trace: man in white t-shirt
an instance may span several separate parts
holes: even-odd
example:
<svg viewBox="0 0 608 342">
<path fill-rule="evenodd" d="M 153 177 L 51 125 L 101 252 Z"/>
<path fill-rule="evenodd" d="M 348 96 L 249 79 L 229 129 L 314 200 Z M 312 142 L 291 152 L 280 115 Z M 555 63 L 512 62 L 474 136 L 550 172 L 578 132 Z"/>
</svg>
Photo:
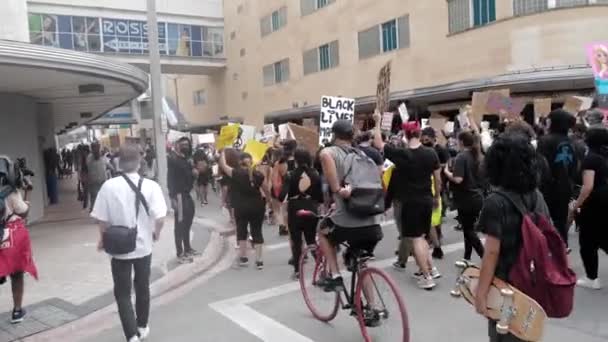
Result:
<svg viewBox="0 0 608 342">
<path fill-rule="evenodd" d="M 111 226 L 137 227 L 137 237 L 135 250 L 131 253 L 120 255 L 111 255 L 111 266 L 114 283 L 114 292 L 123 329 L 128 342 L 138 342 L 146 338 L 149 334 L 148 320 L 149 316 L 151 258 L 153 242 L 158 240 L 167 211 L 165 200 L 160 186 L 152 180 L 144 179 L 141 185 L 141 193 L 147 204 L 148 210 L 144 210 L 144 205 L 139 201 L 139 215 L 136 215 L 136 194 L 123 177 L 116 177 L 105 182 L 99 192 L 91 216 L 100 222 L 100 237 L 98 248 L 103 250 L 103 232 Z M 126 145 L 120 148 L 119 157 L 119 168 L 134 184 L 138 184 L 141 178 L 138 173 L 141 158 L 138 145 Z M 135 313 L 131 300 L 132 275 L 133 270 L 137 308 Z"/>
</svg>

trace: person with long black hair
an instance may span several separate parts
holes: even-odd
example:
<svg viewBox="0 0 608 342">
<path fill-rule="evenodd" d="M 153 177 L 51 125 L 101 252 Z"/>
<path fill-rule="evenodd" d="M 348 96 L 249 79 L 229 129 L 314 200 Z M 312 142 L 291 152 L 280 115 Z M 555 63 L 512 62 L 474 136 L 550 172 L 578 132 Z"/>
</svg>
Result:
<svg viewBox="0 0 608 342">
<path fill-rule="evenodd" d="M 485 200 L 479 218 L 478 229 L 486 235 L 483 258 L 480 270 L 480 276 L 476 294 L 475 304 L 477 312 L 487 317 L 487 300 L 490 287 L 494 276 L 509 283 L 509 274 L 518 257 L 523 244 L 521 228 L 523 218 L 520 212 L 506 196 L 508 196 L 532 212 L 549 217 L 549 213 L 544 198 L 538 190 L 539 181 L 538 172 L 538 158 L 529 138 L 523 134 L 504 134 L 497 138 L 489 149 L 484 160 L 484 172 L 491 186 L 501 193 L 495 192 L 491 193 Z M 516 342 L 520 340 L 511 335 L 498 335 L 496 329 L 496 322 L 489 320 L 489 342 Z"/>
<path fill-rule="evenodd" d="M 608 131 L 604 128 L 592 128 L 586 134 L 586 143 L 588 147 L 588 152 L 581 163 L 582 175 L 582 185 L 580 193 L 577 199 L 570 207 L 570 219 L 580 210 L 576 220 L 580 229 L 579 236 L 580 252 L 585 270 L 586 276 L 577 281 L 578 286 L 599 290 L 601 285 L 598 275 L 598 250 L 601 249 L 608 253 L 608 235 L 601 223 L 604 219 L 603 215 L 608 203 Z"/>
<path fill-rule="evenodd" d="M 484 191 L 481 168 L 483 157 L 478 143 L 477 145 L 474 133 L 465 131 L 460 133 L 458 137 L 460 148 L 460 152 L 455 159 L 452 172 L 447 168 L 444 169 L 444 173 L 448 179 L 452 182 L 455 204 L 458 211 L 458 217 L 461 224 L 464 237 L 465 248 L 464 259 L 471 261 L 473 248 L 479 256 L 483 257 L 484 249 L 480 239 L 475 232 L 475 224 L 483 204 L 483 195 Z"/>
<path fill-rule="evenodd" d="M 291 172 L 287 178 L 286 185 L 288 189 L 288 224 L 290 236 L 294 270 L 293 279 L 298 279 L 299 275 L 299 262 L 302 251 L 302 235 L 307 245 L 314 245 L 316 241 L 316 229 L 318 221 L 317 217 L 298 217 L 296 213 L 300 210 L 306 210 L 317 214 L 319 205 L 323 200 L 320 176 L 316 170 L 312 167 L 312 155 L 306 150 L 298 147 L 294 154 L 294 158 L 296 165 L 295 170 Z"/>
</svg>

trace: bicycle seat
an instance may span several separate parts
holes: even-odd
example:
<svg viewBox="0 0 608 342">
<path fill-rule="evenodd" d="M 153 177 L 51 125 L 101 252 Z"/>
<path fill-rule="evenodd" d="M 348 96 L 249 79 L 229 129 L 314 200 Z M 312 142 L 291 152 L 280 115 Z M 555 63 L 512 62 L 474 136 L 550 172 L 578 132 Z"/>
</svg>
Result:
<svg viewBox="0 0 608 342">
<path fill-rule="evenodd" d="M 365 249 L 360 248 L 352 247 L 345 243 L 346 250 L 344 254 L 345 258 L 357 260 L 359 263 L 364 262 L 374 257 L 374 254 Z"/>
</svg>

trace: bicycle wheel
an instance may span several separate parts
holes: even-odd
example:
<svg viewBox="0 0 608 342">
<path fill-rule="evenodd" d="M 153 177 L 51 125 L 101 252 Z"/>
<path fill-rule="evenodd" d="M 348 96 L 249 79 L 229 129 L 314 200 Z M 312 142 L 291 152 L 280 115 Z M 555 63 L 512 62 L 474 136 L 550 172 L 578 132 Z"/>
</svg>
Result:
<svg viewBox="0 0 608 342">
<path fill-rule="evenodd" d="M 355 306 L 357 313 L 357 317 L 363 337 L 366 342 L 378 341 L 387 342 L 409 342 L 410 338 L 409 323 L 405 305 L 398 288 L 390 276 L 385 272 L 379 269 L 373 268 L 366 268 L 360 273 L 360 277 L 357 285 L 355 296 Z"/>
<path fill-rule="evenodd" d="M 339 294 L 335 292 L 325 292 L 324 289 L 316 285 L 317 281 L 330 274 L 326 261 L 319 248 L 311 247 L 306 247 L 300 258 L 300 275 L 299 280 L 302 294 L 307 306 L 315 318 L 321 321 L 326 322 L 330 321 L 336 317 L 339 307 Z M 306 260 L 304 256 L 313 254 L 314 250 L 317 258 Z"/>
</svg>

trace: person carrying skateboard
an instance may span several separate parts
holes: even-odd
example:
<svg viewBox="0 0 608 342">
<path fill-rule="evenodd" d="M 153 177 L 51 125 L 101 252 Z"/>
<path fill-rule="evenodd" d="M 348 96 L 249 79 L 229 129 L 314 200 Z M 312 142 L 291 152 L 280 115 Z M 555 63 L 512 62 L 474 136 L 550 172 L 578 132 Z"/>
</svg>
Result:
<svg viewBox="0 0 608 342">
<path fill-rule="evenodd" d="M 509 283 L 509 272 L 516 262 L 522 246 L 522 216 L 516 207 L 506 198 L 497 193 L 493 193 L 485 199 L 483 208 L 479 216 L 478 229 L 486 235 L 485 250 L 481 266 L 479 282 L 476 295 L 475 306 L 478 313 L 487 317 L 487 299 L 489 290 L 494 276 Z M 485 172 L 492 187 L 518 200 L 529 210 L 549 217 L 549 211 L 542 195 L 538 189 L 539 183 L 539 170 L 537 157 L 528 137 L 520 133 L 515 132 L 505 134 L 496 140 L 485 157 Z M 521 340 L 511 335 L 501 335 L 496 332 L 496 321 L 489 320 L 489 342 L 510 342 Z"/>
</svg>

